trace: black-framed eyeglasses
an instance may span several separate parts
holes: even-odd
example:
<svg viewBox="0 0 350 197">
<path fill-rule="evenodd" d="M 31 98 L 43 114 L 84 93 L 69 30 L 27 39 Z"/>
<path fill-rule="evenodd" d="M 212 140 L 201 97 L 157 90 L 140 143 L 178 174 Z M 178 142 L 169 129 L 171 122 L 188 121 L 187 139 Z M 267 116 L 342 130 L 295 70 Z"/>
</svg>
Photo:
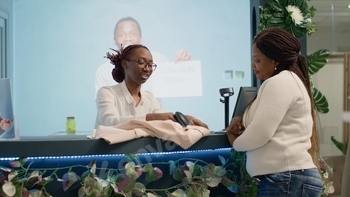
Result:
<svg viewBox="0 0 350 197">
<path fill-rule="evenodd" d="M 126 61 L 131 61 L 136 62 L 139 66 L 139 67 L 143 69 L 144 68 L 147 66 L 149 68 L 153 71 L 155 71 L 157 67 L 157 64 L 153 63 L 154 62 L 150 63 L 152 62 L 147 63 L 146 61 L 142 60 L 128 60 Z"/>
</svg>

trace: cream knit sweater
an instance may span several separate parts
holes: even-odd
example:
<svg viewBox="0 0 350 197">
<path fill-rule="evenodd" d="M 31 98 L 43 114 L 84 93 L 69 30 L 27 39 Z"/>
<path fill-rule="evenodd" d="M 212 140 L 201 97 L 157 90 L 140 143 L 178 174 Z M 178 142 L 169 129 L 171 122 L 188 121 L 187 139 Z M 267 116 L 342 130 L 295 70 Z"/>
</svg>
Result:
<svg viewBox="0 0 350 197">
<path fill-rule="evenodd" d="M 296 170 L 314 168 L 315 166 L 308 150 L 311 146 L 310 138 L 312 134 L 312 130 L 313 122 L 311 112 L 310 98 L 302 82 L 297 75 L 289 71 L 282 71 L 281 73 L 266 80 L 259 89 L 257 97 L 250 107 L 245 113 L 243 117 L 243 123 L 246 129 L 233 143 L 233 148 L 238 151 L 247 151 L 247 171 L 252 176 L 261 175 L 279 172 Z"/>
</svg>

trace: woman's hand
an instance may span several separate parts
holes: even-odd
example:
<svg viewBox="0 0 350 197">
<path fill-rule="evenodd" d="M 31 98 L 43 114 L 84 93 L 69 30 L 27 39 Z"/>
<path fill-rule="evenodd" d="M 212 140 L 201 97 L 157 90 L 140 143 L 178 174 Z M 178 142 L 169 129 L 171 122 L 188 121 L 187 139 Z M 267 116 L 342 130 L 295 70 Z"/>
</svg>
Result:
<svg viewBox="0 0 350 197">
<path fill-rule="evenodd" d="M 233 142 L 240 136 L 235 134 L 234 134 L 230 132 L 226 132 L 226 135 L 230 144 L 233 145 Z"/>
<path fill-rule="evenodd" d="M 176 122 L 175 117 L 174 119 L 174 114 L 169 112 L 170 113 L 155 113 L 147 114 L 146 117 L 146 121 L 157 120 L 171 120 L 175 122 Z"/>
<path fill-rule="evenodd" d="M 244 128 L 242 121 L 242 117 L 238 117 L 238 116 L 232 119 L 228 128 L 226 128 L 226 132 L 231 133 L 235 135 L 240 135 L 242 132 Z"/>
<path fill-rule="evenodd" d="M 192 116 L 188 115 L 186 115 L 186 117 L 189 121 L 191 125 L 194 125 L 204 127 L 208 129 L 209 129 L 207 125 L 205 123 L 198 119 Z"/>
<path fill-rule="evenodd" d="M 0 122 L 0 127 L 1 129 L 6 131 L 6 130 L 10 129 L 11 125 L 11 121 L 8 119 L 2 119 Z"/>
</svg>

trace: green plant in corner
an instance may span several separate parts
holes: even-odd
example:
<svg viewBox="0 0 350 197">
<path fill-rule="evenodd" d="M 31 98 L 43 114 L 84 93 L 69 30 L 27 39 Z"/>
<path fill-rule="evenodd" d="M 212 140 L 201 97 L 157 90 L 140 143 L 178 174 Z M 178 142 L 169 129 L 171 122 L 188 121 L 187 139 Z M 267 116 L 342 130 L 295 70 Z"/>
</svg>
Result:
<svg viewBox="0 0 350 197">
<path fill-rule="evenodd" d="M 348 144 L 343 144 L 345 143 L 340 142 L 333 137 L 335 136 L 331 136 L 331 140 L 337 148 L 341 151 L 343 155 L 346 155 L 347 153 L 347 148 Z"/>
<path fill-rule="evenodd" d="M 328 58 L 330 54 L 329 50 L 325 49 L 321 49 L 317 51 L 309 55 L 308 54 L 307 60 L 308 68 L 310 76 L 310 80 L 312 91 L 312 93 L 316 108 L 318 112 L 323 113 L 328 113 L 329 111 L 329 107 L 328 102 L 325 96 L 315 87 L 314 86 L 312 80 L 312 75 L 316 74 L 328 61 L 327 57 Z"/>
</svg>

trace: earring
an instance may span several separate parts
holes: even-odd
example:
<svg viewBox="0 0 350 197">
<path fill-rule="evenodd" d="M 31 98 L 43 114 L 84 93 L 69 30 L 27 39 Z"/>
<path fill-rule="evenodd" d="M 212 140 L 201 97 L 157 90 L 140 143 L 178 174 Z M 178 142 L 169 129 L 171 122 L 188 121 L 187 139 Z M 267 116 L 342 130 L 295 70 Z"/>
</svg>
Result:
<svg viewBox="0 0 350 197">
<path fill-rule="evenodd" d="M 277 66 L 273 68 L 275 69 L 273 70 L 277 70 Z"/>
</svg>

